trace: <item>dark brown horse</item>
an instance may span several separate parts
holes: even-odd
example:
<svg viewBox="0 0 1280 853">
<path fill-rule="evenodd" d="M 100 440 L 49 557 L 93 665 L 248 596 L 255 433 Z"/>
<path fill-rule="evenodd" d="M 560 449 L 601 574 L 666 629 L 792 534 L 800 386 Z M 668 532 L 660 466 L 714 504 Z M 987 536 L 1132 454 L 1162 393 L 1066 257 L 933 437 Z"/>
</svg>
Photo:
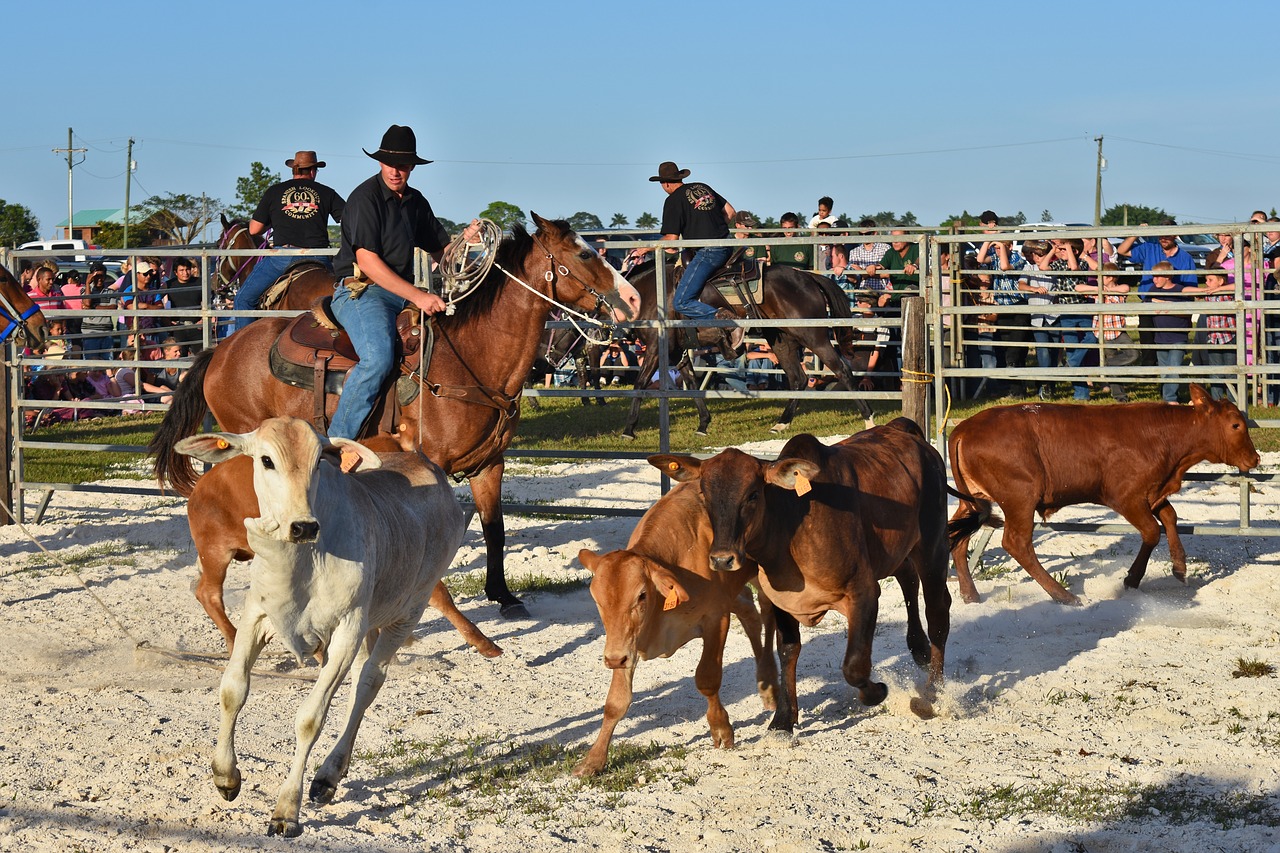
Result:
<svg viewBox="0 0 1280 853">
<path fill-rule="evenodd" d="M 504 456 L 518 422 L 520 393 L 534 359 L 552 301 L 593 312 L 610 303 L 617 317 L 631 319 L 639 308 L 639 297 L 631 286 L 562 221 L 547 221 L 533 214 L 538 229 L 532 236 L 519 226 L 500 246 L 493 270 L 458 307 L 454 316 L 433 318 L 435 343 L 422 393 L 401 411 L 397 428 L 402 445 L 416 446 L 455 478 L 468 478 L 487 548 L 486 594 L 508 616 L 526 615 L 523 607 L 507 586 L 503 567 L 504 532 L 501 497 Z M 198 478 L 188 457 L 176 453 L 176 442 L 195 433 L 209 410 L 225 432 L 248 433 L 269 416 L 312 417 L 313 393 L 280 382 L 269 372 L 268 351 L 288 320 L 268 317 L 236 332 L 215 348 L 198 353 L 151 445 L 157 478 L 187 496 Z M 332 417 L 338 397 L 329 395 L 326 412 Z M 378 424 L 379 411 L 369 421 Z"/>
<path fill-rule="evenodd" d="M 844 390 L 853 391 L 856 385 L 850 361 L 855 343 L 854 328 L 817 325 L 813 327 L 763 328 L 759 332 L 775 353 L 791 391 L 806 391 L 807 377 L 802 364 L 805 349 L 812 351 L 835 376 L 837 385 Z M 785 320 L 843 318 L 851 317 L 848 298 L 834 282 L 822 276 L 786 266 L 768 266 L 764 274 L 758 301 L 762 319 Z M 653 262 L 646 262 L 627 275 L 641 297 L 640 320 L 653 320 L 660 317 L 656 302 L 656 275 Z M 636 337 L 646 346 L 635 388 L 645 388 L 656 374 L 658 365 L 657 329 L 636 329 Z M 697 388 L 692 371 L 684 360 L 684 335 L 678 331 L 668 333 L 670 365 L 675 369 L 679 364 L 681 385 Z M 700 301 L 718 308 L 729 308 L 742 317 L 742 309 L 733 309 L 715 287 L 708 285 L 701 291 Z M 772 431 L 781 432 L 789 426 L 800 403 L 794 396 L 787 403 Z M 635 396 L 622 435 L 633 439 L 640 412 L 641 399 Z M 674 317 L 671 301 L 677 279 L 674 268 L 669 264 L 665 271 L 668 317 Z M 698 434 L 705 434 L 712 418 L 702 397 L 694 397 L 699 414 Z M 868 427 L 873 426 L 872 411 L 865 400 L 853 400 Z M 833 331 L 839 348 L 832 341 Z"/>
<path fill-rule="evenodd" d="M 40 307 L 23 289 L 7 268 L 0 266 L 0 346 L 8 341 L 21 339 L 28 346 L 34 349 L 42 345 L 48 337 L 48 323 Z"/>
<path fill-rule="evenodd" d="M 260 305 L 264 309 L 307 311 L 317 297 L 331 295 L 334 285 L 334 275 L 325 267 L 306 267 L 292 277 L 283 295 L 271 304 Z M 233 291 L 241 286 L 256 264 L 259 256 L 223 256 L 216 269 L 219 291 Z M 228 220 L 225 215 L 221 217 L 223 230 L 217 242 L 218 249 L 246 250 L 267 248 L 267 240 L 258 241 L 250 234 L 248 223 L 242 220 Z"/>
</svg>

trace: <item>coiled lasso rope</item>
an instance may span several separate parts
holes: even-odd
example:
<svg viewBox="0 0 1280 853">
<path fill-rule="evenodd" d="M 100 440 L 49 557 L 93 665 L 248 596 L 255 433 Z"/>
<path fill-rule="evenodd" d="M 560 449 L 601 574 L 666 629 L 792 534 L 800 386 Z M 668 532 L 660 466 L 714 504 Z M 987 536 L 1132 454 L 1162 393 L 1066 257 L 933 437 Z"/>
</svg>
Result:
<svg viewBox="0 0 1280 853">
<path fill-rule="evenodd" d="M 502 236 L 502 230 L 493 222 L 486 219 L 479 219 L 480 231 L 475 242 L 467 242 L 461 234 L 446 246 L 438 269 L 443 280 L 442 295 L 446 302 L 446 315 L 454 314 L 454 305 L 469 296 L 484 279 L 492 268 Z"/>
</svg>

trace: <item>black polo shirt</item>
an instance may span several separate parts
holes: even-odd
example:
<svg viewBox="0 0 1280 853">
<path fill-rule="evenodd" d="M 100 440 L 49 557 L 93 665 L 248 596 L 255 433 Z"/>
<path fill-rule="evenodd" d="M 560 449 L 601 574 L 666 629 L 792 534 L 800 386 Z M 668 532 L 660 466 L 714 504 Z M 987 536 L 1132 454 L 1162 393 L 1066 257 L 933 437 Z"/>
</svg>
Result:
<svg viewBox="0 0 1280 853">
<path fill-rule="evenodd" d="M 340 249 L 334 261 L 335 273 L 339 280 L 354 275 L 355 249 L 362 248 L 375 253 L 395 272 L 407 281 L 413 282 L 413 257 L 415 248 L 421 248 L 430 253 L 442 250 L 449 243 L 449 235 L 435 216 L 429 203 L 421 193 L 412 187 L 406 187 L 402 199 L 388 189 L 378 173 L 352 190 L 343 212 Z"/>
</svg>

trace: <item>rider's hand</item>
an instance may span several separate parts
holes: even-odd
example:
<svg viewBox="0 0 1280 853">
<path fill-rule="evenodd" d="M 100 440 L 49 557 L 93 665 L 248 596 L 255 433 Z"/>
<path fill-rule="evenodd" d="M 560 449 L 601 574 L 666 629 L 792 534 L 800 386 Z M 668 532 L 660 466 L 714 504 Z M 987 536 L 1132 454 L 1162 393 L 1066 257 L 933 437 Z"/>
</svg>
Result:
<svg viewBox="0 0 1280 853">
<path fill-rule="evenodd" d="M 426 315 L 431 315 L 445 310 L 447 306 L 444 300 L 438 295 L 424 291 L 419 291 L 417 296 L 413 298 L 412 302 L 417 307 Z"/>
<path fill-rule="evenodd" d="M 462 233 L 463 240 L 468 243 L 475 243 L 481 234 L 482 226 L 479 219 L 472 219 Z"/>
</svg>

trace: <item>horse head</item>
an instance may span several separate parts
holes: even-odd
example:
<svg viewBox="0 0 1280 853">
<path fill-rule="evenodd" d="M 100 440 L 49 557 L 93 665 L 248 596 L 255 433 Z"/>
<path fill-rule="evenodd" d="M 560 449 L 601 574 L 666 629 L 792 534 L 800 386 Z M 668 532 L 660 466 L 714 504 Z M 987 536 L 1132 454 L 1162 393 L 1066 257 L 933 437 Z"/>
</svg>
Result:
<svg viewBox="0 0 1280 853">
<path fill-rule="evenodd" d="M 245 220 L 237 219 L 228 220 L 225 215 L 221 215 L 222 231 L 216 244 L 219 249 L 229 249 L 234 250 L 259 248 L 249 231 L 249 224 Z M 257 256 L 244 257 L 223 256 L 217 267 L 217 278 L 219 289 L 242 283 L 257 261 Z"/>
<path fill-rule="evenodd" d="M 563 220 L 547 220 L 530 211 L 537 228 L 532 240 L 542 251 L 542 261 L 531 256 L 530 266 L 534 268 L 544 260 L 549 267 L 543 278 L 552 285 L 553 298 L 584 310 L 601 311 L 606 304 L 612 309 L 612 320 L 625 321 L 637 318 L 641 300 L 635 289 Z"/>
<path fill-rule="evenodd" d="M 40 307 L 23 289 L 7 268 L 0 266 L 0 345 L 16 335 L 23 338 L 30 347 L 34 349 L 42 345 L 48 337 L 48 323 Z"/>
</svg>

